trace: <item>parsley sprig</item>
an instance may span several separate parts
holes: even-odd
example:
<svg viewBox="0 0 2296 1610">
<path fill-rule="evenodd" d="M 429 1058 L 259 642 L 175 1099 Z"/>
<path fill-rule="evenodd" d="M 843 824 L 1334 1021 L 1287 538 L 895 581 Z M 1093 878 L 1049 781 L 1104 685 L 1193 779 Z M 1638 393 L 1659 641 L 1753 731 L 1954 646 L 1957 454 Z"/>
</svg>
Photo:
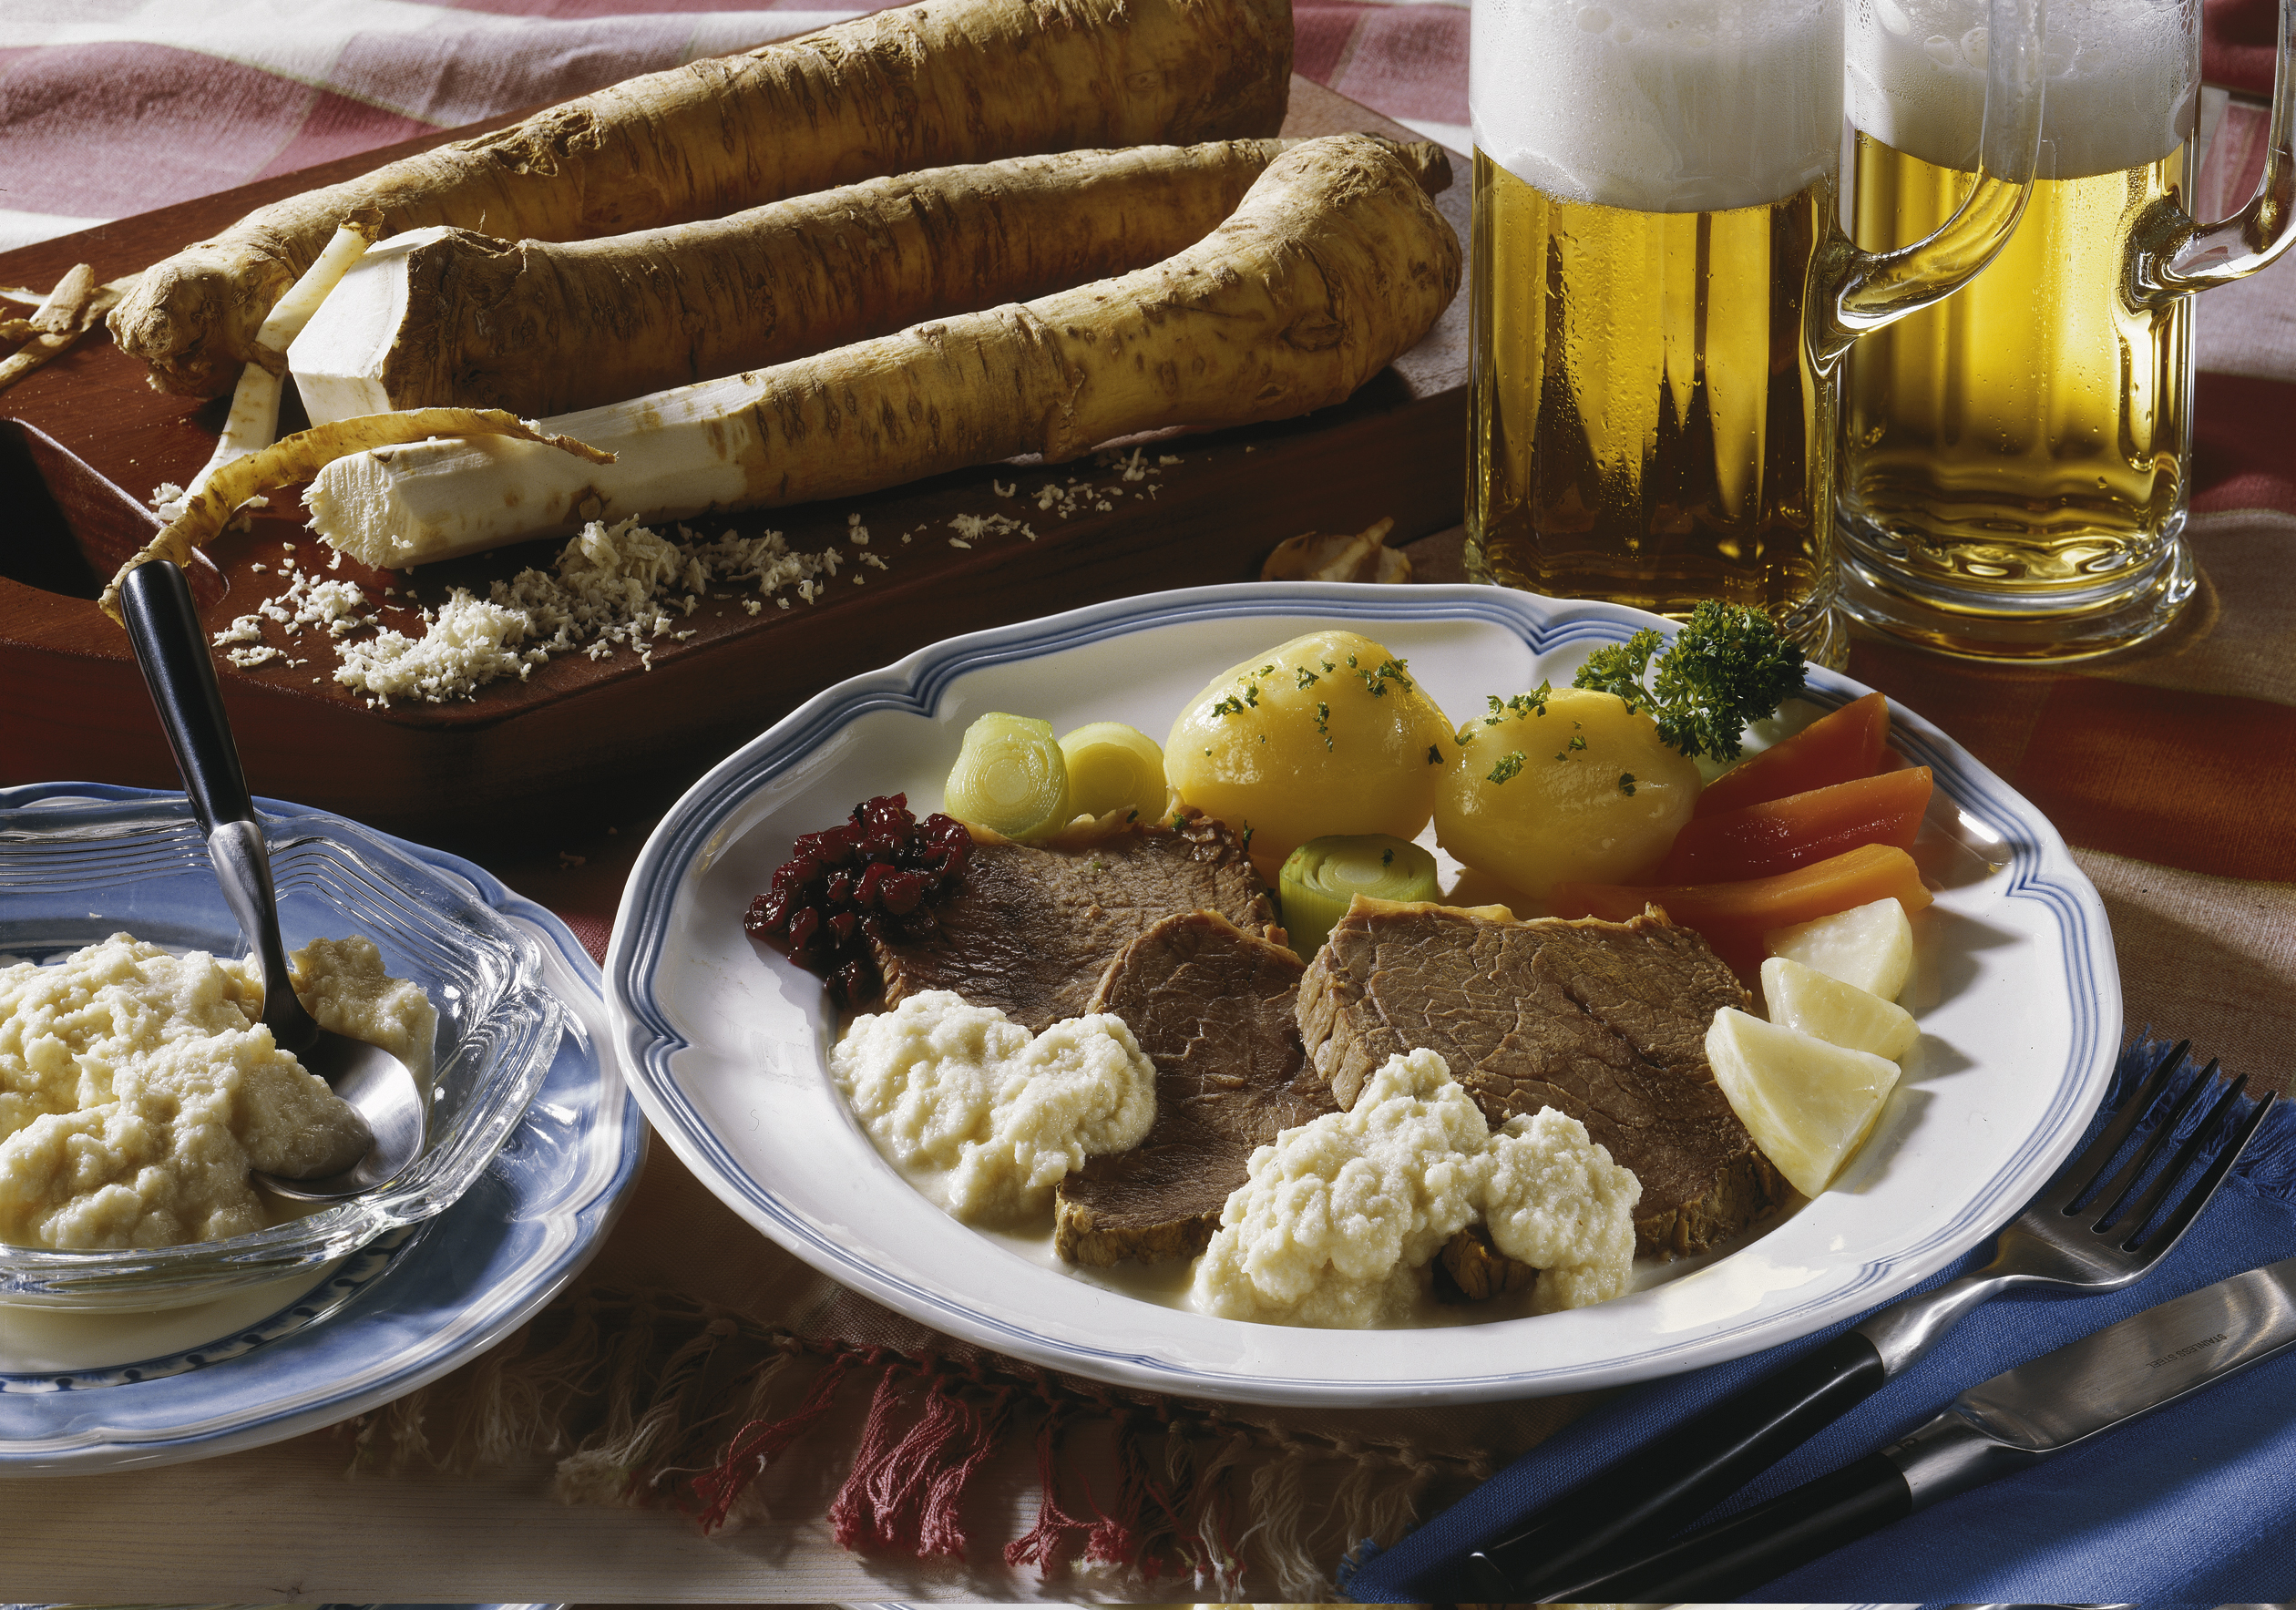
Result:
<svg viewBox="0 0 2296 1610">
<path fill-rule="evenodd" d="M 1761 610 L 1707 600 L 1698 603 L 1670 645 L 1653 628 L 1636 631 L 1626 642 L 1596 649 L 1573 679 L 1573 687 L 1608 692 L 1653 716 L 1661 739 L 1690 758 L 1707 754 L 1726 762 L 1738 758 L 1744 726 L 1774 714 L 1784 699 L 1805 685 L 1804 655 Z"/>
</svg>

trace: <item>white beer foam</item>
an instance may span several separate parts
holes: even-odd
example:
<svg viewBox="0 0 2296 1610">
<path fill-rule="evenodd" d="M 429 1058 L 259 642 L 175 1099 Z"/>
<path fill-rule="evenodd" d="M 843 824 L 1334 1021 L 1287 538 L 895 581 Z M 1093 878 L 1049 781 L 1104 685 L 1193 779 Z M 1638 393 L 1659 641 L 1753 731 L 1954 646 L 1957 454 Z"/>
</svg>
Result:
<svg viewBox="0 0 2296 1610">
<path fill-rule="evenodd" d="M 1474 0 L 1469 83 L 1475 144 L 1483 154 L 1531 185 L 1559 198 L 1646 211 L 1707 211 L 1763 204 L 1793 195 L 1837 168 L 1841 139 L 1843 0 Z"/>
<path fill-rule="evenodd" d="M 2198 0 L 2047 0 L 2044 60 L 2046 75 L 2041 177 L 2063 179 L 2125 170 L 2159 159 L 2178 147 L 2193 129 L 2199 97 Z M 1942 166 L 1970 169 L 1976 166 L 1989 43 L 1984 0 L 1853 0 L 1847 43 L 1846 112 L 1853 127 L 1897 150 Z"/>
</svg>

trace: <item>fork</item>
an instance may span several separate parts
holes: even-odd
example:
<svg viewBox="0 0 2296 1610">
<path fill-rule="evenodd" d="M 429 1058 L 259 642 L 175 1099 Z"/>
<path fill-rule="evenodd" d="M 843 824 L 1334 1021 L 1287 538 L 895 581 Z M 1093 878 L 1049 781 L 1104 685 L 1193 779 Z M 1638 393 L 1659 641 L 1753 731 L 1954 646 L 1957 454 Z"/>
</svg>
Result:
<svg viewBox="0 0 2296 1610">
<path fill-rule="evenodd" d="M 1586 1482 L 1539 1514 L 1527 1527 L 1470 1555 L 1465 1570 L 1475 1590 L 1461 1596 L 1494 1601 L 1573 1602 L 1631 1554 L 1645 1554 L 1929 1353 L 1962 1317 L 1996 1295 L 2017 1288 L 2089 1293 L 2115 1290 L 2138 1279 L 2178 1242 L 2238 1158 L 2276 1099 L 2267 1092 L 2245 1118 L 2233 1120 L 2246 1076 L 2222 1081 L 2213 1059 L 2178 1096 L 2145 1143 L 2117 1171 L 2111 1166 L 2143 1117 L 2169 1088 L 2189 1049 L 2186 1041 L 2171 1048 L 2137 1090 L 2123 1098 L 2106 1126 L 1996 1237 L 1993 1258 L 1981 1269 L 1888 1307 L 1808 1355 L 1743 1388 Z M 2158 1225 L 2155 1218 L 2194 1158 L 2220 1135 L 2227 1143 Z M 2211 1089 L 2215 1099 L 2166 1167 L 2152 1174 L 2153 1164 Z"/>
</svg>

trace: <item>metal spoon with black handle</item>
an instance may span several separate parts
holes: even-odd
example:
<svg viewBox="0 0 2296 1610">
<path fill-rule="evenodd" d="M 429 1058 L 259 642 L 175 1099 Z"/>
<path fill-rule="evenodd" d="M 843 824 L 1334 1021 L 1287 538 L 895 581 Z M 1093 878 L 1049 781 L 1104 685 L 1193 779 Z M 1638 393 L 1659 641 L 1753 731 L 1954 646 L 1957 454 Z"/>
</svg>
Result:
<svg viewBox="0 0 2296 1610">
<path fill-rule="evenodd" d="M 241 769 L 210 653 L 184 572 L 171 561 L 159 559 L 136 567 L 122 579 L 121 600 L 133 649 L 168 736 L 224 895 L 261 968 L 264 990 L 263 1020 L 276 1041 L 352 1107 L 368 1129 L 367 1145 L 358 1156 L 331 1159 L 316 1177 L 292 1179 L 257 1172 L 253 1179 L 278 1195 L 299 1200 L 329 1201 L 357 1195 L 396 1176 L 422 1150 L 425 1113 L 414 1073 L 382 1047 L 324 1030 L 313 1019 L 292 988 L 266 844 Z"/>
</svg>

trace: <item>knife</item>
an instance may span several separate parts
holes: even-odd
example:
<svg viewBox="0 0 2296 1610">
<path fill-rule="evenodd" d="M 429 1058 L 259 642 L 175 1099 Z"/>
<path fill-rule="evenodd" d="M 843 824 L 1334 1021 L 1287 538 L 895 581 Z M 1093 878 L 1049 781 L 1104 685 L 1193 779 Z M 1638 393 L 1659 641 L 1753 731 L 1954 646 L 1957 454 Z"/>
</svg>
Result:
<svg viewBox="0 0 2296 1610">
<path fill-rule="evenodd" d="M 1962 1492 L 2031 1466 L 2296 1346 L 2296 1257 L 2237 1276 L 2161 1304 L 1966 1390 L 1938 1417 L 1878 1453 L 1588 1579 L 1552 1592 L 1550 1599 L 1577 1602 L 1726 1602 L 1871 1532 Z"/>
</svg>

